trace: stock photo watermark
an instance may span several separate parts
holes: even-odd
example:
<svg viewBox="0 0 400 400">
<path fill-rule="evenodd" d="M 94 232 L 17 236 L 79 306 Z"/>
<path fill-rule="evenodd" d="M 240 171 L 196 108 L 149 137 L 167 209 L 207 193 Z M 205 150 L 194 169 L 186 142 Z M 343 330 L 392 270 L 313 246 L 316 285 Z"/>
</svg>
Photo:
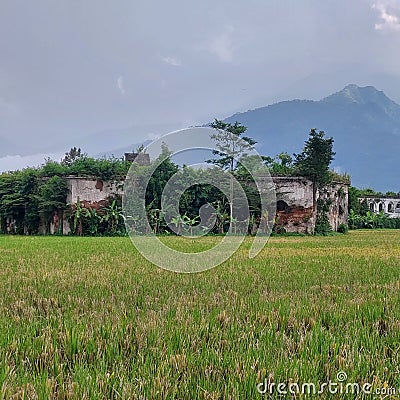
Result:
<svg viewBox="0 0 400 400">
<path fill-rule="evenodd" d="M 168 134 L 152 142 L 145 150 L 154 161 L 148 168 L 145 174 L 138 177 L 136 166 L 132 165 L 124 182 L 123 209 L 125 224 L 131 241 L 144 258 L 159 267 L 171 271 L 185 273 L 194 273 L 207 270 L 221 264 L 235 254 L 250 230 L 252 243 L 248 254 L 248 258 L 254 258 L 266 244 L 272 229 L 276 206 L 275 188 L 272 179 L 259 154 L 247 143 L 233 134 L 212 128 L 197 127 L 182 130 Z M 212 248 L 197 252 L 178 250 L 167 245 L 157 234 L 152 217 L 163 220 L 171 233 L 193 241 L 218 230 L 218 224 L 228 226 L 221 238 Z M 204 203 L 199 209 L 198 216 L 191 218 L 180 213 L 180 200 L 185 191 L 196 186 L 206 185 L 223 194 L 227 202 L 228 212 L 221 212 L 218 204 Z M 166 182 L 162 192 L 160 208 L 149 213 L 149 205 L 153 199 L 148 199 L 146 195 L 147 186 L 154 183 L 152 178 L 158 169 L 172 157 L 180 157 L 184 160 L 185 167 L 180 169 Z M 251 216 L 251 207 L 243 183 L 233 171 L 233 165 L 240 165 L 247 182 L 251 181 L 258 200 L 259 223 L 255 224 Z M 223 155 L 222 159 L 228 160 L 228 168 L 223 168 L 218 163 L 208 164 L 196 160 L 194 155 L 198 152 Z M 222 138 L 219 144 L 214 140 L 219 134 Z"/>
<path fill-rule="evenodd" d="M 288 383 L 282 382 L 273 382 L 271 377 L 265 378 L 265 380 L 257 384 L 257 392 L 262 395 L 278 395 L 282 396 L 291 395 L 313 395 L 317 396 L 323 394 L 338 394 L 384 396 L 391 396 L 400 394 L 400 388 L 390 387 L 387 385 L 380 387 L 368 382 L 361 383 L 353 382 L 348 382 L 348 377 L 345 371 L 339 371 L 336 376 L 336 380 L 330 380 L 326 382 L 319 383 L 311 382 L 302 382 L 304 383 L 292 382 Z"/>
</svg>

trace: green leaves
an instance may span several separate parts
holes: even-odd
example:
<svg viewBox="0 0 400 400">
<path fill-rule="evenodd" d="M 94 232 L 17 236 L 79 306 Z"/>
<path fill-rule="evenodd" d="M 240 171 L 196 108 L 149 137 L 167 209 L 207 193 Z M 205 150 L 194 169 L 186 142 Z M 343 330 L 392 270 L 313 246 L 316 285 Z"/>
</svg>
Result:
<svg viewBox="0 0 400 400">
<path fill-rule="evenodd" d="M 248 129 L 237 121 L 233 124 L 228 123 L 215 119 L 215 121 L 209 125 L 218 131 L 217 133 L 211 135 L 211 139 L 215 141 L 217 150 L 212 151 L 214 155 L 218 156 L 218 158 L 205 161 L 217 165 L 218 165 L 222 168 L 228 169 L 231 171 L 235 170 L 236 161 L 247 154 L 247 152 L 253 150 L 254 146 L 257 142 L 251 138 L 243 135 L 243 133 Z"/>
<path fill-rule="evenodd" d="M 72 165 L 75 161 L 83 158 L 87 157 L 87 154 L 82 152 L 81 148 L 74 147 L 70 149 L 69 152 L 66 152 L 64 157 L 62 161 L 61 160 L 61 164 L 64 164 L 68 166 Z"/>
<path fill-rule="evenodd" d="M 116 200 L 113 200 L 111 204 L 108 206 L 103 208 L 102 211 L 104 214 L 102 218 L 102 221 L 104 221 L 108 223 L 108 228 L 109 232 L 113 235 L 117 233 L 118 226 L 121 221 L 123 221 L 123 214 L 121 206 L 117 205 L 117 204 Z"/>
<path fill-rule="evenodd" d="M 388 229 L 400 229 L 400 218 L 390 218 L 383 212 L 378 213 L 374 213 L 368 210 L 365 214 L 361 215 L 354 211 L 355 210 L 350 210 L 348 220 L 350 230 L 351 229 Z"/>
<path fill-rule="evenodd" d="M 314 128 L 310 130 L 309 138 L 305 143 L 302 153 L 294 155 L 295 159 L 295 165 L 298 169 L 299 174 L 310 179 L 320 188 L 326 185 L 330 180 L 329 165 L 334 158 L 335 152 L 333 152 L 333 138 L 326 138 L 323 131 L 316 132 L 318 131 Z"/>
</svg>

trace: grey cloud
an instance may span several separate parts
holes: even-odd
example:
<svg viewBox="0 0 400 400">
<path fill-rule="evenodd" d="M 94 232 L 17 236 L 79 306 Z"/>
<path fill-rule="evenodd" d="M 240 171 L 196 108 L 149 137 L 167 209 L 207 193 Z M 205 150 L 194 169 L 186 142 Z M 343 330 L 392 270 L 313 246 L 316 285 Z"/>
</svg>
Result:
<svg viewBox="0 0 400 400">
<path fill-rule="evenodd" d="M 111 2 L 92 0 L 82 2 L 71 0 L 24 2 L 20 0 L 2 0 L 0 16 L 0 54 L 0 136 L 15 143 L 0 144 L 0 156 L 65 151 L 72 145 L 83 147 L 85 151 L 94 152 L 138 142 L 151 136 L 190 125 L 199 124 L 240 111 L 293 97 L 323 97 L 349 83 L 375 85 L 399 102 L 400 60 L 397 50 L 400 46 L 399 32 L 376 29 L 376 24 L 384 24 L 381 11 L 373 6 L 377 1 L 324 1 L 314 0 L 278 2 L 272 1 L 206 1 L 196 3 L 174 0 L 168 2 L 128 1 Z M 391 3 L 383 2 L 387 13 L 394 13 Z"/>
</svg>

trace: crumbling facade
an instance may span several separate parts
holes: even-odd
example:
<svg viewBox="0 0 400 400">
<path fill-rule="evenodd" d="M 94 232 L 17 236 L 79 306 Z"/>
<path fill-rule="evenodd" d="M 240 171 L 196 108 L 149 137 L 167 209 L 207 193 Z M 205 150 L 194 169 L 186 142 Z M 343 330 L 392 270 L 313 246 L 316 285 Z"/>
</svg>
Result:
<svg viewBox="0 0 400 400">
<path fill-rule="evenodd" d="M 316 213 L 314 212 L 313 185 L 311 181 L 302 177 L 272 177 L 273 181 L 275 185 L 276 197 L 277 202 L 276 207 L 276 219 L 275 223 L 280 227 L 282 232 L 305 233 L 313 233 L 315 225 Z M 323 190 L 317 190 L 316 199 L 324 203 L 329 209 L 327 215 L 332 229 L 336 232 L 340 224 L 347 224 L 348 214 L 348 184 L 333 182 L 325 187 Z"/>
<path fill-rule="evenodd" d="M 386 214 L 389 218 L 400 218 L 400 198 L 390 197 L 365 197 L 363 198 L 359 198 L 360 203 L 361 202 L 365 201 L 370 211 L 374 213 L 378 213 L 382 212 Z"/>
<path fill-rule="evenodd" d="M 67 183 L 68 191 L 66 203 L 69 205 L 75 205 L 80 201 L 85 207 L 89 206 L 96 209 L 107 204 L 107 199 L 114 196 L 123 194 L 123 182 L 119 181 L 104 181 L 96 178 L 70 176 L 65 178 Z M 46 221 L 42 220 L 39 227 L 39 233 L 44 234 L 48 233 L 53 234 L 61 231 L 65 236 L 71 232 L 70 222 L 69 224 L 66 214 L 62 209 L 54 212 L 48 227 Z"/>
<path fill-rule="evenodd" d="M 313 233 L 315 225 L 315 215 L 313 207 L 313 186 L 311 181 L 302 177 L 272 177 L 275 186 L 276 198 L 276 213 L 275 224 L 281 232 L 305 233 L 309 234 Z M 95 178 L 67 177 L 68 191 L 67 204 L 72 205 L 76 204 L 78 200 L 86 206 L 97 208 L 105 203 L 109 197 L 123 194 L 123 182 L 107 182 Z M 317 191 L 317 198 L 324 202 L 329 208 L 327 215 L 332 229 L 336 231 L 340 224 L 346 224 L 348 216 L 348 185 L 334 182 L 321 191 Z M 63 212 L 55 212 L 50 224 L 50 233 L 60 232 L 60 224 L 64 224 L 61 231 L 66 234 L 70 233 L 71 229 Z M 46 226 L 41 226 L 40 233 L 46 233 Z M 262 177 L 260 178 L 261 189 L 263 185 Z M 265 187 L 269 180 L 265 179 Z"/>
</svg>

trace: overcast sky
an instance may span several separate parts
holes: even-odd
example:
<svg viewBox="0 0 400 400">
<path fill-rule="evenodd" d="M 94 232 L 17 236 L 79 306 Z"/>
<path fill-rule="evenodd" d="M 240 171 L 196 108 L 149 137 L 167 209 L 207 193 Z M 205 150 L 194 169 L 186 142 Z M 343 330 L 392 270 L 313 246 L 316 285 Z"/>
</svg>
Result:
<svg viewBox="0 0 400 400">
<path fill-rule="evenodd" d="M 281 100 L 296 98 L 318 99 L 343 88 L 347 84 L 374 85 L 400 104 L 400 0 L 315 0 L 271 1 L 267 0 L 227 1 L 168 1 L 130 0 L 122 1 L 82 0 L 0 0 L 0 170 L 15 168 L 27 163 L 40 163 L 46 153 L 56 158 L 75 144 L 90 153 L 141 142 L 158 134 L 228 116 L 236 112 L 266 105 Z"/>
</svg>

